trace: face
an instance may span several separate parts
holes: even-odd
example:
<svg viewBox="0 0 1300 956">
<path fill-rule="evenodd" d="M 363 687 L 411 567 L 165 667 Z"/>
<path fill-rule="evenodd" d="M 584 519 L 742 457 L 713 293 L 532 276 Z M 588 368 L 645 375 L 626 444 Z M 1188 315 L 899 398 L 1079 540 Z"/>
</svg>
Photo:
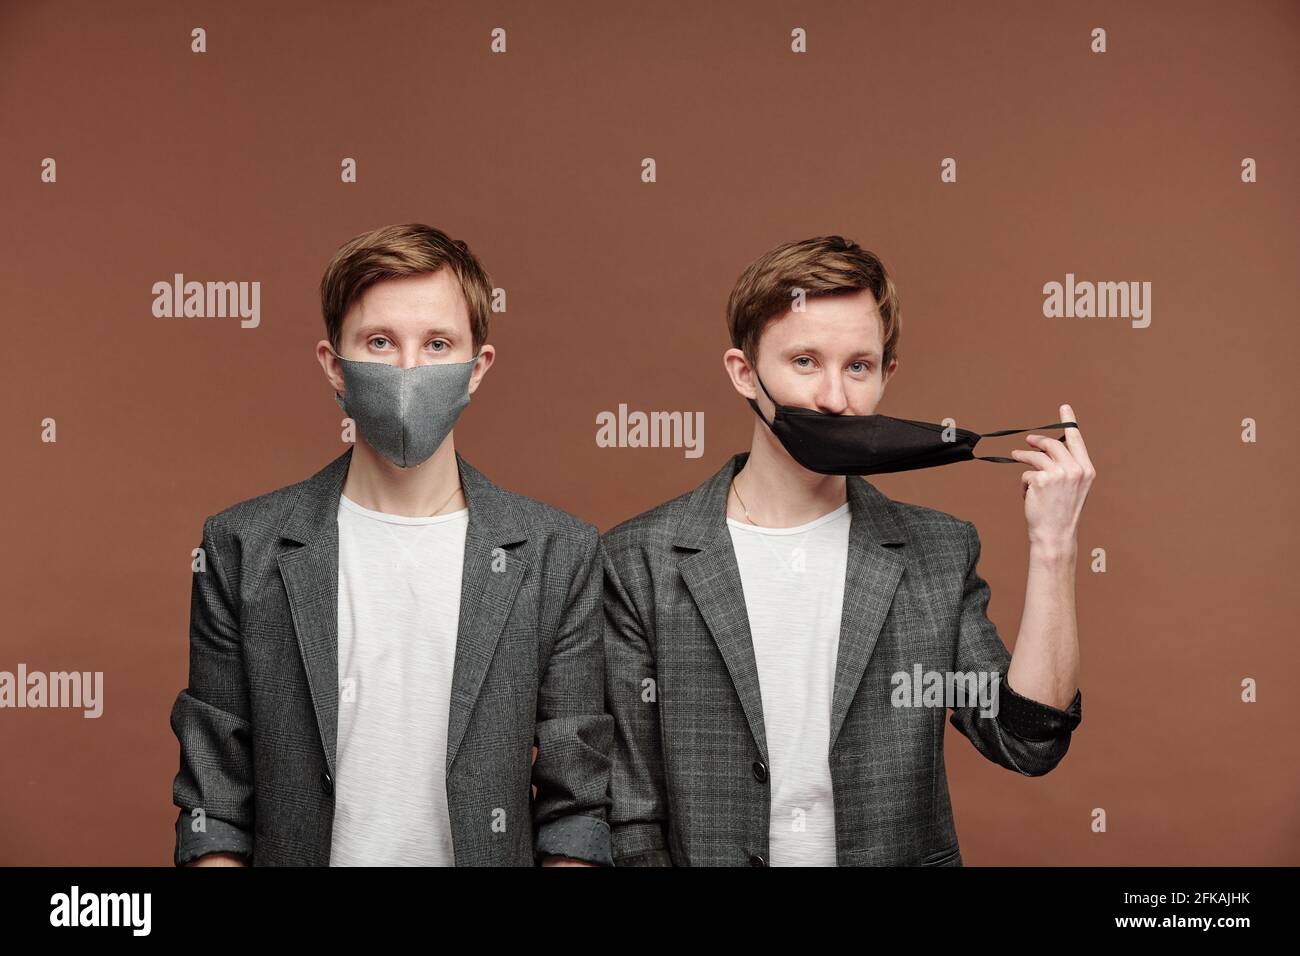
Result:
<svg viewBox="0 0 1300 956">
<path fill-rule="evenodd" d="M 896 359 L 882 372 L 883 325 L 876 300 L 869 289 L 852 293 L 807 298 L 803 311 L 790 311 L 768 323 L 758 341 L 756 360 L 763 382 L 776 402 L 832 414 L 873 415 L 897 366 Z M 752 367 L 740 349 L 729 349 L 723 358 L 736 390 L 745 398 L 754 398 L 769 422 L 773 418 L 774 404 L 759 386 Z"/>
<path fill-rule="evenodd" d="M 430 364 L 468 362 L 474 355 L 469 308 L 456 277 L 448 267 L 434 273 L 382 280 L 369 287 L 352 305 L 342 323 L 339 354 L 344 359 L 368 362 L 382 362 L 404 368 Z M 317 343 L 318 357 L 333 389 L 341 395 L 345 393 L 341 364 L 336 360 L 327 339 Z M 492 345 L 483 344 L 468 390 L 472 395 L 495 357 Z"/>
</svg>

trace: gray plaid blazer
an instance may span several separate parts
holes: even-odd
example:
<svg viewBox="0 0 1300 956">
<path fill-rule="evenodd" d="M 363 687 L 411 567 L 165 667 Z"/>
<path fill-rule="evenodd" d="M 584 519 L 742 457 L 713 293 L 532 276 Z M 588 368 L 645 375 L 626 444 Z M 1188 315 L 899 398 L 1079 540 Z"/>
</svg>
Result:
<svg viewBox="0 0 1300 956">
<path fill-rule="evenodd" d="M 702 486 L 609 530 L 604 537 L 605 591 L 606 705 L 615 719 L 610 819 L 615 865 L 768 865 L 770 795 L 763 708 L 741 579 L 725 520 L 729 482 L 748 456 L 736 455 Z M 976 570 L 981 545 L 974 525 L 937 510 L 891 500 L 860 477 L 847 479 L 851 521 L 842 622 L 831 709 L 829 763 L 833 786 L 838 865 L 962 865 L 943 760 L 945 707 L 892 707 L 891 675 L 899 671 L 994 672 L 1001 676 L 997 717 L 981 717 L 979 705 L 952 708 L 951 722 L 986 758 L 1029 777 L 1047 773 L 1063 758 L 1081 715 L 1081 692 L 1065 711 L 1019 696 L 1004 683 L 1010 655 L 985 613 L 991 591 Z"/>
<path fill-rule="evenodd" d="M 193 574 L 188 688 L 178 693 L 170 720 L 180 744 L 180 768 L 173 785 L 177 866 L 216 850 L 244 854 L 255 865 L 327 865 L 331 848 L 339 686 L 337 667 L 338 502 L 351 455 L 351 447 L 311 478 L 240 503 L 206 519 L 202 532 L 207 570 Z M 603 708 L 599 537 L 596 528 L 556 509 L 497 487 L 458 455 L 457 462 L 469 512 L 447 744 L 447 793 L 456 865 L 532 865 L 545 854 L 609 864 L 608 781 L 612 721 Z"/>
</svg>

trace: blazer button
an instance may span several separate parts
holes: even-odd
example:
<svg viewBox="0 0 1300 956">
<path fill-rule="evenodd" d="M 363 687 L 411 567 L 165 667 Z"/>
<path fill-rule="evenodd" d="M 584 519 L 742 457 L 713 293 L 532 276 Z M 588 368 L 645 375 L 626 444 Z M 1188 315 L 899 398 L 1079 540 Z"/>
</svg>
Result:
<svg viewBox="0 0 1300 956">
<path fill-rule="evenodd" d="M 327 772 L 322 772 L 321 777 L 322 786 L 325 792 L 331 794 L 334 792 L 334 784 L 331 775 Z"/>
<path fill-rule="evenodd" d="M 760 782 L 765 782 L 768 777 L 768 772 L 764 763 L 760 761 L 755 761 L 752 765 L 753 776 Z"/>
<path fill-rule="evenodd" d="M 754 854 L 749 858 L 750 865 L 754 867 L 763 867 L 767 865 L 767 862 L 763 856 L 758 854 Z"/>
</svg>

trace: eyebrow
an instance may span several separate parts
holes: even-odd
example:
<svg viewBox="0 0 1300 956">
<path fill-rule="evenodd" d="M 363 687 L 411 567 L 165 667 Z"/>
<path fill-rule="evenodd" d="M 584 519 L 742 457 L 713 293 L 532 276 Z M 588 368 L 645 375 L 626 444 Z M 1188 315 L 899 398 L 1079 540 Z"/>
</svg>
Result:
<svg viewBox="0 0 1300 956">
<path fill-rule="evenodd" d="M 362 338 L 378 333 L 391 335 L 389 327 L 382 324 L 371 324 L 358 329 L 356 334 Z M 440 327 L 430 327 L 423 332 L 424 337 L 441 336 L 454 339 L 456 333 L 452 330 Z"/>
<path fill-rule="evenodd" d="M 788 350 L 788 354 L 793 355 L 806 353 L 820 355 L 820 350 L 811 346 L 801 345 L 797 345 Z M 856 354 L 874 359 L 879 359 L 879 353 L 872 349 L 868 349 Z"/>
</svg>

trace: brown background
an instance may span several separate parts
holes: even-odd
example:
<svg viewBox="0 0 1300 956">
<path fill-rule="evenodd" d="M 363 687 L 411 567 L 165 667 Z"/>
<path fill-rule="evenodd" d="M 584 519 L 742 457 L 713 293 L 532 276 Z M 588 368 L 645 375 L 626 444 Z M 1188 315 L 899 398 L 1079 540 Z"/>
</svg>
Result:
<svg viewBox="0 0 1300 956">
<path fill-rule="evenodd" d="M 340 452 L 337 405 L 311 352 L 323 331 L 316 286 L 333 249 L 356 233 L 389 222 L 428 221 L 469 242 L 509 299 L 491 334 L 499 360 L 460 422 L 457 446 L 496 482 L 570 510 L 603 528 L 697 485 L 747 443 L 753 415 L 723 380 L 724 300 L 744 264 L 780 241 L 838 231 L 882 255 L 900 283 L 904 317 L 899 371 L 879 411 L 988 430 L 1055 422 L 1059 403 L 1072 402 L 1099 473 L 1081 526 L 1078 586 L 1085 718 L 1063 763 L 1046 778 L 1026 779 L 990 764 L 949 727 L 947 768 L 967 864 L 1300 864 L 1300 747 L 1296 734 L 1295 442 L 1287 414 L 1296 407 L 1297 102 L 1300 5 L 1289 3 L 1021 3 L 590 4 L 568 3 L 134 3 L 5 3 L 0 9 L 4 437 L 1 669 L 105 671 L 105 715 L 96 722 L 69 711 L 0 711 L 0 864 L 170 864 L 177 748 L 167 714 L 186 677 L 190 561 L 205 515 L 312 474 Z M 1019 626 L 1027 553 L 1018 466 L 971 463 L 871 479 L 888 495 L 972 519 L 981 529 L 992 616 L 1009 646 Z M 243 330 L 236 319 L 154 319 L 151 286 L 178 271 L 188 279 L 262 282 L 261 327 Z M 595 414 L 628 407 L 706 412 L 705 454 L 595 446 Z M 1152 323 L 1042 318 L 1043 283 L 1077 279 L 1152 282 Z M 487 52 L 494 26 L 508 28 L 508 54 Z M 340 184 L 339 162 L 356 157 L 360 183 Z M 1259 703 L 1238 701 L 1244 676 L 1259 680 Z M 939 183 L 939 162 L 956 157 L 959 183 Z M 1024 446 L 1018 437 L 985 441 L 984 455 Z M 808 29 L 809 53 L 788 51 L 794 26 Z M 208 29 L 208 53 L 189 52 L 192 27 Z M 38 181 L 42 158 L 58 160 L 58 184 Z M 1259 161 L 1259 184 L 1239 181 L 1245 156 Z M 38 440 L 43 417 L 58 420 L 58 444 Z M 1109 53 L 1089 52 L 1095 26 L 1107 28 Z M 1258 444 L 1239 441 L 1245 416 L 1259 421 Z M 639 181 L 644 156 L 658 160 L 658 183 Z M 1090 811 L 1105 808 L 1109 832 L 1090 833 Z M 1095 548 L 1106 549 L 1107 573 L 1089 571 Z"/>
</svg>

